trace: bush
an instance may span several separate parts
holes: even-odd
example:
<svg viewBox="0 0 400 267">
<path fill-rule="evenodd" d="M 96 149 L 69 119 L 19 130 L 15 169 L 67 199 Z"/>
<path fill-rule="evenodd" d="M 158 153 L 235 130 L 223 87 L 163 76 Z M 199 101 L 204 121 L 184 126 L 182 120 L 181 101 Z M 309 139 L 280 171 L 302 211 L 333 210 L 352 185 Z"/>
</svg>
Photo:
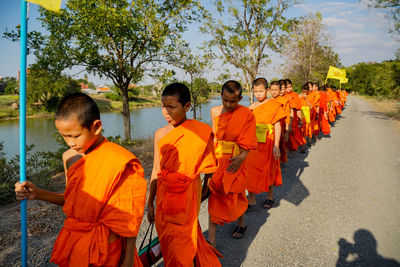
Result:
<svg viewBox="0 0 400 267">
<path fill-rule="evenodd" d="M 66 145 L 62 139 L 62 137 L 57 134 L 53 135 L 61 146 L 56 152 L 32 152 L 34 145 L 27 146 L 26 175 L 27 179 L 39 187 L 47 189 L 51 189 L 51 178 L 57 173 L 63 171 L 62 154 L 66 149 Z M 19 155 L 16 155 L 9 159 L 5 157 L 3 142 L 0 142 L 0 205 L 15 201 L 14 185 L 19 179 Z"/>
</svg>

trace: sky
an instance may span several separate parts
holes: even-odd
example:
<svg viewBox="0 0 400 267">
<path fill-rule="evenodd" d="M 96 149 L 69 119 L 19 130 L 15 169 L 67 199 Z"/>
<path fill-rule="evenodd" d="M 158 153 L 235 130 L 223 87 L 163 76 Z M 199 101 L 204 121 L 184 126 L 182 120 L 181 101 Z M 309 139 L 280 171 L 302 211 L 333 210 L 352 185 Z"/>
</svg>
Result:
<svg viewBox="0 0 400 267">
<path fill-rule="evenodd" d="M 361 62 L 380 62 L 384 60 L 394 59 L 394 54 L 400 46 L 400 41 L 396 41 L 389 32 L 390 23 L 385 16 L 385 11 L 380 9 L 368 8 L 365 3 L 355 0 L 299 0 L 297 4 L 289 9 L 287 15 L 291 17 L 305 16 L 311 13 L 321 12 L 326 32 L 330 37 L 332 47 L 338 54 L 343 66 L 348 66 Z M 20 52 L 19 44 L 3 38 L 3 31 L 14 29 L 16 25 L 20 24 L 20 0 L 0 0 L 0 77 L 12 76 L 16 77 L 18 73 Z M 193 48 L 199 46 L 209 37 L 198 33 L 198 25 L 192 25 L 184 36 Z M 280 77 L 280 67 L 284 61 L 279 55 L 271 55 L 272 64 L 266 68 L 264 76 L 269 79 L 273 77 Z M 34 30 L 41 31 L 40 23 L 37 19 L 39 7 L 30 3 L 28 30 Z M 89 79 L 97 85 L 112 84 L 108 80 L 89 75 Z M 218 70 L 213 70 L 205 74 L 207 79 L 212 80 L 219 75 Z M 82 69 L 72 69 L 69 74 L 79 73 Z M 34 62 L 34 58 L 28 55 L 28 65 Z M 185 79 L 184 73 L 178 73 L 178 78 Z M 147 84 L 152 82 L 146 77 L 142 83 Z M 80 73 L 77 78 L 83 77 L 84 73 Z M 64 6 L 66 0 L 62 0 Z M 210 7 L 207 3 L 206 7 Z"/>
</svg>

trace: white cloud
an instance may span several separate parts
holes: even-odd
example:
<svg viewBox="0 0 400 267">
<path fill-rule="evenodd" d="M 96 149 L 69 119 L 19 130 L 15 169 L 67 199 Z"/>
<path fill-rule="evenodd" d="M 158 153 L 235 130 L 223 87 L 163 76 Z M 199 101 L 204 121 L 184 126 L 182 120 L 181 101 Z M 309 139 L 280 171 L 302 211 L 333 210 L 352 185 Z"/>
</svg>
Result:
<svg viewBox="0 0 400 267">
<path fill-rule="evenodd" d="M 380 61 L 390 59 L 394 57 L 394 53 L 400 45 L 400 42 L 395 42 L 388 32 L 389 28 L 389 24 L 385 14 L 382 10 L 373 8 L 368 8 L 366 2 L 352 1 L 320 1 L 311 3 L 311 1 L 303 0 L 304 4 L 295 6 L 300 10 L 298 15 L 306 15 L 310 13 L 321 12 L 326 33 L 331 37 L 331 45 L 338 54 L 341 59 L 343 64 L 347 66 L 363 61 Z"/>
<path fill-rule="evenodd" d="M 358 23 L 352 22 L 348 19 L 339 18 L 335 17 L 329 17 L 322 20 L 323 24 L 334 27 L 344 27 L 352 29 L 360 30 L 360 29 L 364 28 L 364 24 L 362 23 Z"/>
</svg>

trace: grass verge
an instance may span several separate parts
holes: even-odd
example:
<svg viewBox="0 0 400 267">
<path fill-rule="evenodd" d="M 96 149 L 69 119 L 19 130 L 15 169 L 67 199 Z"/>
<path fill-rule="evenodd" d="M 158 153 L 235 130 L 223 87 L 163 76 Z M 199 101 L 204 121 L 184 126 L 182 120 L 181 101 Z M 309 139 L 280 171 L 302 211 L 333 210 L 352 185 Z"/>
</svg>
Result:
<svg viewBox="0 0 400 267">
<path fill-rule="evenodd" d="M 359 97 L 365 100 L 373 105 L 376 109 L 376 110 L 385 114 L 391 118 L 398 120 L 400 120 L 400 102 L 396 100 L 390 99 L 383 99 L 375 97 L 361 95 L 357 95 L 357 97 Z"/>
</svg>

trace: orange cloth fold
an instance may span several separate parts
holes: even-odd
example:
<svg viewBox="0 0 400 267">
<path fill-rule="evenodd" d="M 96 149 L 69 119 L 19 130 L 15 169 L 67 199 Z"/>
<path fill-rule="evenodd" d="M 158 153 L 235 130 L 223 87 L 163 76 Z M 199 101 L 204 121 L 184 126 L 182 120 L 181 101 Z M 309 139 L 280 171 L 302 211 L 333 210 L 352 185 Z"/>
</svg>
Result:
<svg viewBox="0 0 400 267">
<path fill-rule="evenodd" d="M 288 161 L 287 154 L 287 145 L 284 139 L 284 138 L 286 131 L 286 125 L 290 125 L 290 109 L 289 100 L 283 96 L 279 96 L 274 99 L 275 100 L 281 103 L 286 116 L 285 119 L 281 120 L 281 135 L 280 146 L 279 146 L 281 154 L 280 161 L 282 162 L 286 162 Z"/>
<path fill-rule="evenodd" d="M 280 168 L 280 160 L 273 157 L 273 150 L 275 139 L 275 130 L 267 134 L 266 142 L 258 142 L 258 148 L 250 151 L 247 157 L 248 162 L 247 166 L 248 170 L 246 187 L 249 192 L 254 193 L 268 192 L 270 184 L 278 186 L 282 184 L 282 178 Z M 270 124 L 272 125 L 284 119 L 286 115 L 282 107 L 281 103 L 273 99 L 253 109 L 252 111 L 255 117 L 256 123 Z"/>
<path fill-rule="evenodd" d="M 117 266 L 123 254 L 123 237 L 133 237 L 137 236 L 143 216 L 146 195 L 147 183 L 144 179 L 143 169 L 135 156 L 124 148 L 105 140 L 99 146 L 72 165 L 67 173 L 68 181 L 64 195 L 65 201 L 63 210 L 67 217 L 54 246 L 51 261 L 61 266 Z M 111 231 L 121 237 L 111 243 L 107 243 Z M 137 254 L 135 251 L 135 266 L 142 266 Z"/>
<path fill-rule="evenodd" d="M 290 108 L 293 110 L 292 131 L 290 131 L 289 136 L 289 140 L 287 144 L 287 148 L 291 151 L 296 151 L 299 146 L 303 145 L 305 141 L 301 133 L 298 122 L 297 110 L 301 110 L 301 102 L 299 97 L 298 94 L 292 91 L 293 92 L 287 93 L 283 96 L 288 99 Z"/>
<path fill-rule="evenodd" d="M 156 199 L 156 208 L 155 223 L 161 246 L 165 267 L 186 266 L 192 266 L 193 262 L 205 263 L 200 266 L 221 266 L 217 256 L 222 256 L 206 242 L 202 233 L 198 220 L 200 206 L 202 186 L 200 177 L 200 173 L 213 173 L 217 169 L 214 151 L 213 138 L 211 127 L 195 120 L 187 120 L 166 134 L 159 142 L 158 147 L 160 154 L 160 172 L 158 173 Z"/>
<path fill-rule="evenodd" d="M 210 215 L 211 221 L 217 224 L 222 224 L 234 221 L 244 213 L 247 208 L 248 202 L 245 192 L 246 178 L 248 169 L 247 165 L 248 159 L 244 160 L 237 172 L 231 174 L 226 171 L 230 163 L 230 159 L 233 157 L 232 153 L 221 153 L 216 155 L 218 162 L 218 169 L 214 174 L 210 182 L 210 188 L 211 194 L 208 203 L 208 210 Z M 239 104 L 233 112 L 226 112 L 220 115 L 215 118 L 215 125 L 217 144 L 219 140 L 236 143 L 241 149 L 250 150 L 257 148 L 256 125 L 254 116 L 248 108 L 240 105 Z"/>
</svg>

